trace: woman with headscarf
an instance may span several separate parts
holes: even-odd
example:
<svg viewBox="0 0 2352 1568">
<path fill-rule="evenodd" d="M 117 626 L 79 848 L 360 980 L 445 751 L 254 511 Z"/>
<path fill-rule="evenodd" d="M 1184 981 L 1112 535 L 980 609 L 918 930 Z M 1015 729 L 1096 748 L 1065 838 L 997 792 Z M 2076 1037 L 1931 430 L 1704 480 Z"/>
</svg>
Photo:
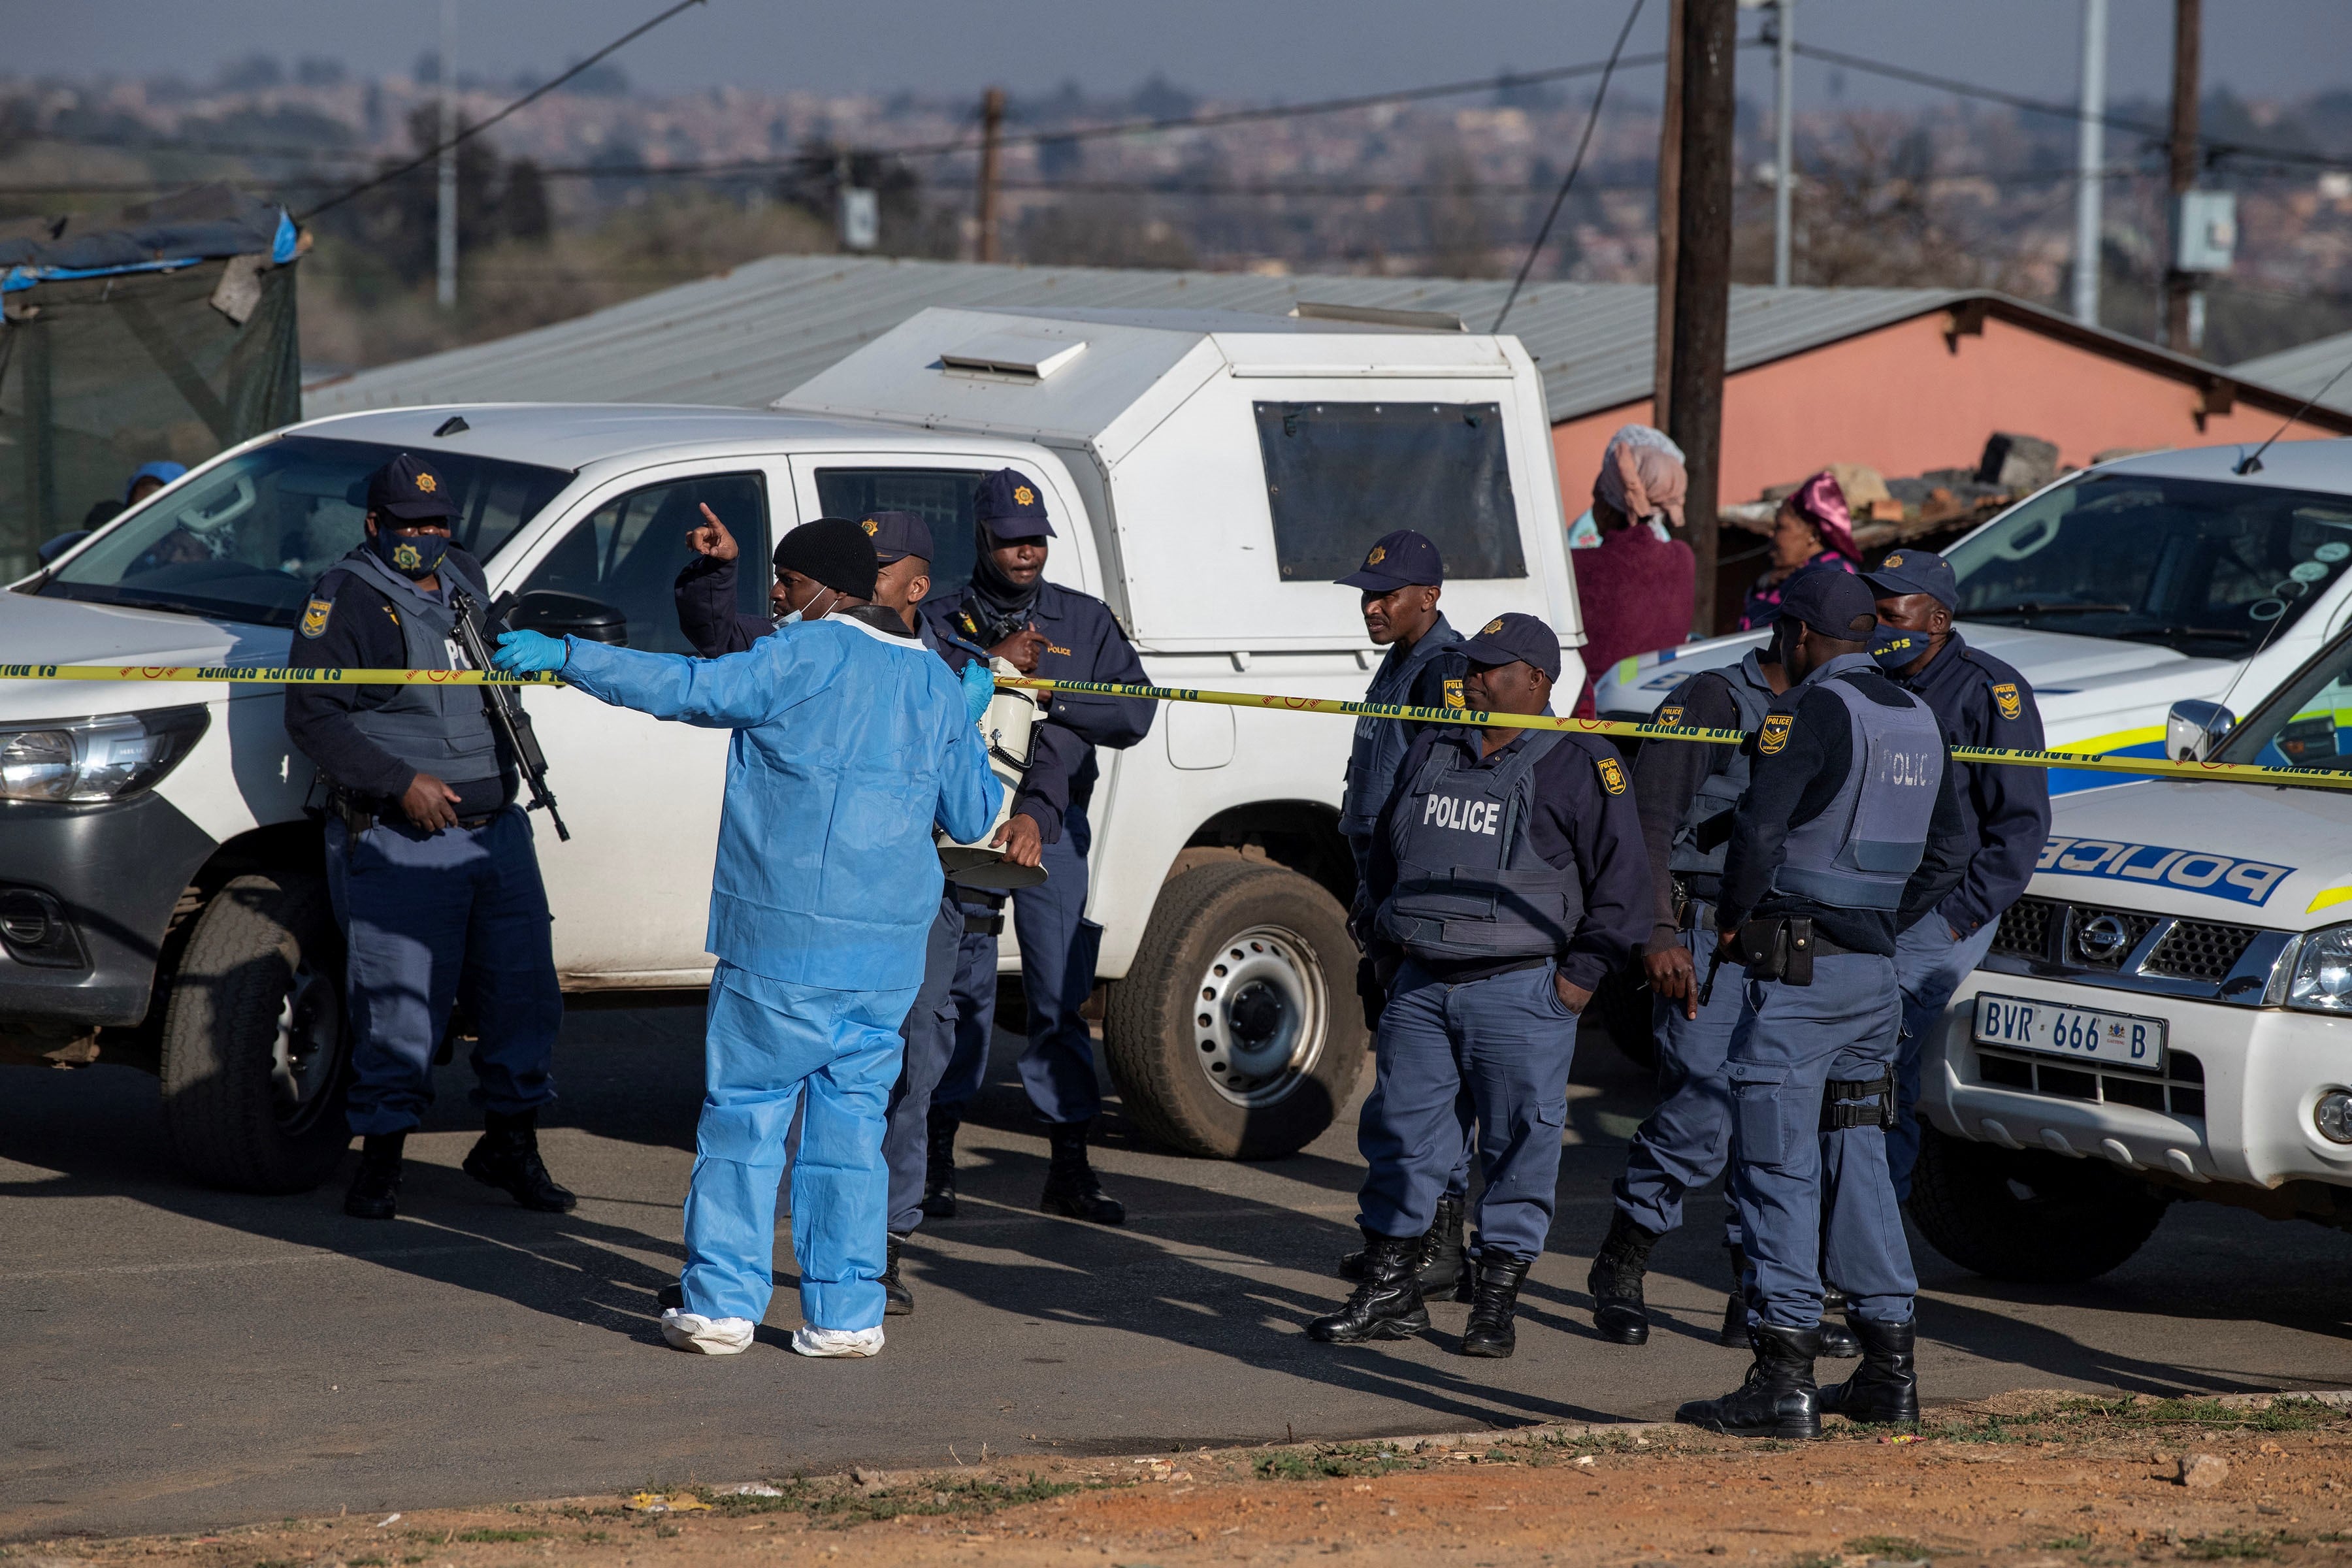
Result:
<svg viewBox="0 0 2352 1568">
<path fill-rule="evenodd" d="M 1664 434 L 1646 426 L 1628 425 L 1614 434 L 1605 450 L 1593 488 L 1591 516 L 1601 539 L 1597 547 L 1575 551 L 1572 558 L 1587 640 L 1580 651 L 1587 678 L 1573 711 L 1582 717 L 1594 713 L 1592 690 L 1600 676 L 1622 658 L 1677 645 L 1689 634 L 1695 586 L 1695 557 L 1690 546 L 1663 531 L 1681 526 L 1687 479 L 1681 451 Z"/>
<path fill-rule="evenodd" d="M 1775 623 L 1787 583 L 1801 573 L 1819 567 L 1853 573 L 1859 571 L 1859 550 L 1854 540 L 1850 511 L 1841 486 L 1829 469 L 1813 474 L 1780 503 L 1769 537 L 1770 563 L 1747 595 L 1738 629 L 1769 629 Z"/>
</svg>

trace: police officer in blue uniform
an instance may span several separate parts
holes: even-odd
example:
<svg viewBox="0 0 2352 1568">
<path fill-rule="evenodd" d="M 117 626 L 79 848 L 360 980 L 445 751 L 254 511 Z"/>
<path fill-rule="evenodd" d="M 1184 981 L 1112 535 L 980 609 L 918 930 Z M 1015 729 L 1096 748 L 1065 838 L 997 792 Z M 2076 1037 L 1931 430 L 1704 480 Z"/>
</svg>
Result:
<svg viewBox="0 0 2352 1568">
<path fill-rule="evenodd" d="M 884 1153 L 890 1173 L 886 1267 L 882 1275 L 887 1315 L 909 1315 L 915 1303 L 900 1270 L 902 1244 L 922 1223 L 930 1100 L 952 1052 L 954 1017 L 950 997 L 965 920 L 954 884 L 944 887 L 940 910 L 928 934 L 921 985 L 900 1032 L 905 1052 L 901 1072 L 889 1100 Z M 705 658 L 740 651 L 774 629 L 774 621 L 738 611 L 736 561 L 740 550 L 722 521 L 705 506 L 703 522 L 687 535 L 695 557 L 682 570 L 673 590 L 682 629 Z M 933 539 L 929 523 L 913 512 L 879 511 L 860 521 L 879 564 L 873 603 L 896 614 L 936 653 L 948 647 L 919 609 L 929 591 Z M 681 1306 L 683 1292 L 674 1285 L 663 1291 L 663 1306 Z M 961 643 L 961 653 L 975 656 L 981 650 Z"/>
<path fill-rule="evenodd" d="M 1360 570 L 1336 582 L 1360 591 L 1363 618 L 1373 643 L 1389 648 L 1367 689 L 1364 701 L 1428 708 L 1461 707 L 1466 663 L 1457 636 L 1439 606 L 1444 579 L 1442 556 L 1433 542 L 1416 531 L 1399 530 L 1383 536 L 1370 547 Z M 1374 829 L 1416 727 L 1393 721 L 1363 716 L 1357 721 L 1344 785 L 1339 826 L 1350 847 L 1358 876 L 1358 899 L 1350 926 L 1360 932 L 1372 911 L 1362 900 Z M 1464 1219 L 1467 1189 L 1468 1147 L 1465 1143 L 1421 1250 L 1419 1279 L 1425 1293 L 1455 1290 L 1465 1268 Z M 1382 999 L 1369 954 L 1360 968 L 1359 984 L 1369 1022 L 1376 1031 Z M 1350 1280 L 1362 1279 L 1366 1254 L 1360 1250 L 1343 1256 L 1339 1273 Z M 1376 1118 L 1381 1112 L 1377 1092 L 1360 1114 Z"/>
<path fill-rule="evenodd" d="M 1048 1213 L 1105 1224 L 1122 1223 L 1124 1205 L 1105 1194 L 1087 1160 L 1087 1131 L 1100 1108 L 1089 1029 L 1079 1011 L 1092 992 L 1101 927 L 1084 918 L 1091 829 L 1087 809 L 1098 775 L 1095 747 L 1131 747 L 1149 733 L 1156 705 L 1148 700 L 1056 692 L 1033 736 L 1032 761 L 998 841 L 1014 858 L 1037 855 L 1049 878 L 1010 895 L 1030 1033 L 1019 1069 L 1032 1106 L 1046 1126 L 1052 1154 L 1040 1205 Z M 1148 683 L 1148 674 L 1104 602 L 1043 578 L 1054 531 L 1035 480 L 1009 468 L 985 476 L 975 497 L 976 556 L 972 581 L 961 591 L 933 595 L 921 608 L 936 635 L 966 642 L 1041 678 L 1125 684 Z M 984 1080 L 993 1016 L 1002 897 L 965 894 L 966 924 L 952 995 L 956 1015 L 953 1058 L 931 1100 L 926 1212 L 943 1217 L 955 1212 L 952 1145 L 963 1111 Z M 950 647 L 946 655 L 957 668 L 973 655 Z"/>
<path fill-rule="evenodd" d="M 1870 588 L 1855 576 L 1825 571 L 1792 578 L 1780 605 L 1778 632 L 1791 685 L 1765 716 L 1726 857 L 1714 921 L 1719 954 L 1745 966 L 1743 1008 L 1727 1057 L 1734 1132 L 1732 1188 L 1750 1265 L 1752 1367 L 1738 1391 L 1682 1406 L 1676 1419 L 1733 1435 L 1816 1437 L 1823 1409 L 1864 1421 L 1916 1421 L 1918 1405 L 1913 1361 L 1915 1277 L 1885 1159 L 1900 1009 L 1894 959 L 1897 931 L 1931 910 L 1959 879 L 1966 849 L 1942 733 L 1927 706 L 1890 681 L 1869 657 L 1876 619 Z M 1822 1393 L 1814 1384 L 1825 1268 L 1851 1297 L 1850 1322 L 1863 1344 L 1862 1364 L 1843 1386 Z"/>
<path fill-rule="evenodd" d="M 347 1117 L 364 1151 L 344 1206 L 355 1218 L 391 1219 L 395 1211 L 404 1140 L 433 1100 L 432 1064 L 459 1000 L 478 1037 L 471 1058 L 487 1130 L 464 1160 L 465 1172 L 536 1211 L 564 1212 L 577 1200 L 551 1178 L 536 1147 L 537 1111 L 554 1097 L 550 1066 L 563 1009 L 551 952 L 551 917 L 525 814 L 514 804 L 519 774 L 478 686 L 354 686 L 326 683 L 289 685 L 284 713 L 292 742 L 318 766 L 329 792 L 325 830 L 329 889 L 347 952 L 345 1001 L 354 1045 Z M 488 599 L 480 565 L 449 541 L 457 498 L 441 474 L 404 453 L 370 477 L 365 492 L 364 541 L 315 584 L 288 656 L 297 668 L 455 668 L 453 592 Z"/>
<path fill-rule="evenodd" d="M 1700 977 L 1715 953 L 1714 922 L 1731 813 L 1749 779 L 1748 748 L 1659 741 L 1643 746 L 1634 765 L 1635 791 L 1653 885 L 1653 922 L 1642 962 L 1652 990 L 1660 1102 L 1631 1139 L 1625 1170 L 1615 1184 L 1612 1225 L 1587 1279 L 1601 1337 L 1626 1346 L 1644 1344 L 1650 1332 L 1642 1281 L 1655 1241 L 1681 1224 L 1684 1195 L 1717 1176 L 1728 1157 L 1732 1125 L 1724 1063 L 1742 1006 L 1738 986 L 1717 985 L 1702 1006 Z M 1769 704 L 1788 685 L 1776 640 L 1727 668 L 1700 671 L 1675 687 L 1657 711 L 1659 724 L 1758 732 Z M 1723 1331 L 1723 1342 L 1743 1346 L 1748 1341 L 1744 1256 L 1735 1211 L 1726 1216 L 1733 1283 Z"/>
<path fill-rule="evenodd" d="M 1375 1069 L 1383 1114 L 1360 1123 L 1360 1148 L 1368 1163 L 1359 1215 L 1367 1251 L 1364 1278 L 1340 1310 L 1308 1323 L 1308 1336 L 1330 1343 L 1406 1337 L 1429 1324 L 1417 1272 L 1419 1249 L 1475 1116 L 1483 1188 L 1476 1204 L 1475 1289 L 1460 1352 L 1477 1357 L 1510 1356 L 1517 1291 L 1545 1244 L 1552 1216 L 1578 1016 L 1601 978 L 1636 952 L 1647 931 L 1648 874 L 1629 780 L 1614 747 L 1595 737 L 1499 727 L 1424 730 L 1408 749 L 1375 833 L 1369 873 L 1375 959 L 1392 972 Z M 1561 659 L 1557 634 L 1534 616 L 1499 616 L 1465 645 L 1467 708 L 1516 714 L 1546 713 Z"/>
<path fill-rule="evenodd" d="M 1903 1042 L 1897 1067 L 1896 1119 L 1887 1134 L 1888 1161 L 1897 1196 L 1906 1200 L 1922 1135 L 1915 1108 L 1920 1094 L 1922 1057 L 1929 1035 L 1957 987 L 1988 952 L 2001 914 L 2024 892 L 2048 837 L 2051 818 L 2047 774 L 2042 769 L 1976 764 L 1953 763 L 1960 813 L 1969 847 L 1967 870 L 1934 911 L 1904 930 L 1895 959 L 1903 999 Z M 1864 577 L 1875 595 L 1880 631 L 1873 657 L 1907 690 L 1927 703 L 1950 745 L 2040 750 L 2045 738 L 2032 688 L 2015 668 L 1967 643 L 1952 624 L 1958 595 L 1955 574 L 1940 555 L 1927 551 L 1897 551 Z"/>
</svg>

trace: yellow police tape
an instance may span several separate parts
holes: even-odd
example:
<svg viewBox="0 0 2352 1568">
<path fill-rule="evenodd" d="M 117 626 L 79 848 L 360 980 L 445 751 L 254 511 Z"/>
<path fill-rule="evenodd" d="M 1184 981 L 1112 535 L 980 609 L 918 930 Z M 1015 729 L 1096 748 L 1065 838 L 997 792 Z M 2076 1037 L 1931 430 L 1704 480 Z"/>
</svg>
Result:
<svg viewBox="0 0 2352 1568">
<path fill-rule="evenodd" d="M 1317 713 L 1720 744 L 1738 744 L 1749 737 L 1741 731 L 1347 701 L 1340 700 L 999 676 L 1000 687 L 1201 703 L 1293 713 Z M 563 686 L 553 673 L 509 674 L 493 671 L 384 668 L 326 668 L 270 666 L 95 666 L 0 664 L 0 679 L 124 682 Z M 2352 773 L 2275 766 L 2098 756 L 2056 751 L 1954 746 L 1949 754 L 1958 761 L 2004 765 L 2076 769 L 2173 780 L 2352 789 Z"/>
</svg>

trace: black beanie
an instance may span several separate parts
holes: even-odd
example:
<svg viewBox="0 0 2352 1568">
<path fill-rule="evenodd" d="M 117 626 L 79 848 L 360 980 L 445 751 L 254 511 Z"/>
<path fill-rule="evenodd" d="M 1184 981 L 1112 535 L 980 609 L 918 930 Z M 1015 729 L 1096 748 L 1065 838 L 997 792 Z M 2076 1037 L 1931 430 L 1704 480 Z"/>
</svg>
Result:
<svg viewBox="0 0 2352 1568">
<path fill-rule="evenodd" d="M 780 572 L 788 569 L 850 597 L 871 601 L 875 592 L 878 565 L 870 540 L 858 523 L 841 518 L 821 518 L 793 529 L 783 537 L 773 552 L 773 564 Z"/>
</svg>

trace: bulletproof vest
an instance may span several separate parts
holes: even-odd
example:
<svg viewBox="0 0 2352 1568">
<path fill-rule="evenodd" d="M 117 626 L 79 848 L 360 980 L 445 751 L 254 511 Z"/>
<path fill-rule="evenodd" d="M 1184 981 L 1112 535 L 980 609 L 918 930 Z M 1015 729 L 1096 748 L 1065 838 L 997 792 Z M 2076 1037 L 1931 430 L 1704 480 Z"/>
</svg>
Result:
<svg viewBox="0 0 2352 1568">
<path fill-rule="evenodd" d="M 499 778 L 501 773 L 495 732 L 485 706 L 483 689 L 473 685 L 397 686 L 383 707 L 355 709 L 351 721 L 362 734 L 407 764 L 453 785 Z M 363 547 L 346 556 L 339 565 L 387 595 L 396 614 L 403 637 L 405 668 L 451 668 L 449 640 L 455 626 L 454 611 L 424 594 Z M 439 569 L 445 584 L 454 581 L 480 600 L 488 595 L 484 584 L 458 567 L 453 552 Z"/>
<path fill-rule="evenodd" d="M 1356 722 L 1339 826 L 1344 837 L 1367 837 L 1375 831 L 1378 816 L 1394 784 L 1394 775 L 1413 739 L 1412 730 L 1399 721 L 1360 716 Z M 1369 703 L 1406 703 L 1415 682 L 1430 663 L 1457 646 L 1454 632 L 1442 614 L 1402 658 L 1388 656 L 1376 672 L 1363 700 Z"/>
<path fill-rule="evenodd" d="M 1699 825 L 1734 808 L 1749 783 L 1750 758 L 1745 748 L 1720 746 L 1708 749 L 1716 753 L 1716 768 L 1702 779 L 1694 799 L 1675 828 L 1670 853 L 1670 871 L 1688 876 L 1721 877 L 1728 839 L 1720 837 L 1712 849 L 1699 850 L 1695 838 Z M 1762 673 L 1758 652 L 1752 649 L 1735 666 L 1718 672 L 1725 679 L 1736 708 L 1738 727 L 1752 734 L 1759 729 L 1773 694 Z M 1665 699 L 1668 705 L 1680 702 L 1690 682 L 1685 681 Z"/>
<path fill-rule="evenodd" d="M 1931 710 L 1907 692 L 1898 707 L 1881 706 L 1839 675 L 1874 668 L 1865 655 L 1847 655 L 1830 661 L 1803 682 L 1835 696 L 1846 710 L 1852 735 L 1851 763 L 1836 794 L 1821 814 L 1790 828 L 1772 885 L 1775 890 L 1840 908 L 1893 910 L 1899 907 L 1904 888 L 1922 857 L 1947 760 L 1945 740 Z"/>
<path fill-rule="evenodd" d="M 1581 892 L 1574 875 L 1544 862 L 1528 845 L 1535 765 L 1563 740 L 1558 732 L 1528 733 L 1511 756 L 1492 770 L 1471 766 L 1459 743 L 1444 739 L 1433 746 L 1390 818 L 1390 842 L 1397 865 L 1397 883 L 1376 914 L 1379 931 L 1415 957 L 1439 962 L 1549 955 L 1563 947 L 1582 916 Z"/>
</svg>

